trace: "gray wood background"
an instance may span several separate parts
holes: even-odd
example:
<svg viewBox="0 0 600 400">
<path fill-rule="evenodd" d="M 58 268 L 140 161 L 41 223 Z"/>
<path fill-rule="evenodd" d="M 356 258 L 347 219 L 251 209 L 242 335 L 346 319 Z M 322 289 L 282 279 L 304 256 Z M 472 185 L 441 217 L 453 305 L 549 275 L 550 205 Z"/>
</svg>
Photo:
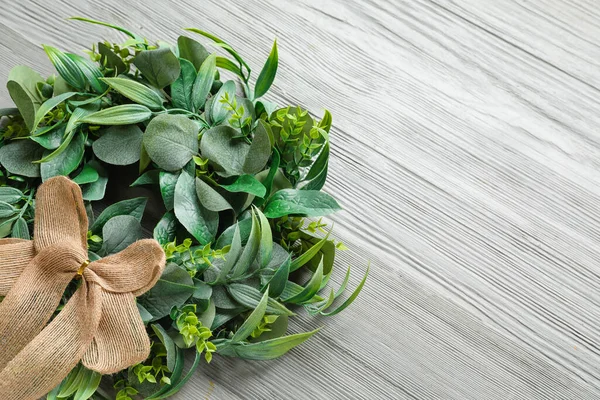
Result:
<svg viewBox="0 0 600 400">
<path fill-rule="evenodd" d="M 300 104 L 319 114 L 326 106 L 334 115 L 332 175 L 326 190 L 340 199 L 346 210 L 334 217 L 336 235 L 352 249 L 338 258 L 338 284 L 348 263 L 355 267 L 354 285 L 370 259 L 373 271 L 362 295 L 344 314 L 325 320 L 302 318 L 293 326 L 294 332 L 325 325 L 320 335 L 278 361 L 258 363 L 219 358 L 200 370 L 178 399 L 600 399 L 600 267 L 600 45 L 600 12 L 594 0 L 329 0 L 116 1 L 62 1 L 22 0 L 4 3 L 0 18 L 0 75 L 4 80 L 13 65 L 25 63 L 48 75 L 52 69 L 39 44 L 45 43 L 76 52 L 100 38 L 116 39 L 118 35 L 108 29 L 63 20 L 70 15 L 82 15 L 125 25 L 151 39 L 175 39 L 184 27 L 198 27 L 221 36 L 237 48 L 258 71 L 267 55 L 274 37 L 279 39 L 281 64 L 271 101 Z M 2 86 L 0 105 L 8 105 L 10 99 Z"/>
</svg>

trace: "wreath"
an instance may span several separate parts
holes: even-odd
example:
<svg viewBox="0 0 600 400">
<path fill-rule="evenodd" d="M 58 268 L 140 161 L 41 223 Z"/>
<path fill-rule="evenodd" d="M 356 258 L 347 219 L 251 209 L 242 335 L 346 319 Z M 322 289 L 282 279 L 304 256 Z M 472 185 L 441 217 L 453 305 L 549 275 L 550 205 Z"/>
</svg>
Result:
<svg viewBox="0 0 600 400">
<path fill-rule="evenodd" d="M 16 108 L 0 109 L 0 233 L 1 244 L 33 237 L 37 190 L 59 176 L 66 176 L 79 186 L 89 222 L 85 238 L 89 260 L 93 261 L 116 254 L 144 237 L 141 222 L 148 199 L 142 197 L 125 199 L 109 205 L 95 217 L 91 205 L 111 203 L 104 197 L 109 180 L 122 180 L 133 167 L 137 177 L 126 184 L 151 187 L 164 204 L 164 212 L 151 232 L 164 251 L 166 265 L 155 285 L 134 302 L 151 343 L 149 357 L 116 373 L 106 376 L 80 363 L 47 395 L 47 399 L 166 398 L 180 390 L 203 360 L 210 364 L 213 354 L 252 360 L 275 359 L 313 336 L 317 331 L 287 335 L 288 322 L 302 307 L 309 315 L 335 315 L 350 305 L 362 289 L 368 272 L 346 300 L 338 299 L 346 291 L 350 269 L 338 291 L 328 287 L 336 252 L 346 247 L 332 239 L 326 223 L 320 218 L 341 209 L 335 199 L 321 190 L 327 178 L 330 149 L 329 140 L 332 118 L 328 110 L 319 121 L 300 106 L 279 106 L 264 99 L 275 79 L 279 61 L 276 41 L 256 80 L 251 79 L 251 68 L 232 46 L 214 35 L 197 29 L 185 29 L 211 42 L 221 55 L 209 51 L 204 45 L 188 36 L 179 36 L 176 46 L 160 41 L 154 43 L 126 29 L 103 22 L 78 17 L 73 19 L 116 29 L 128 37 L 123 43 L 100 42 L 92 46 L 85 57 L 42 46 L 59 75 L 44 78 L 26 65 L 11 69 L 6 86 Z M 53 315 L 56 320 L 82 282 L 76 278 L 68 284 Z M 193 365 L 184 366 L 185 352 L 196 353 Z"/>
</svg>

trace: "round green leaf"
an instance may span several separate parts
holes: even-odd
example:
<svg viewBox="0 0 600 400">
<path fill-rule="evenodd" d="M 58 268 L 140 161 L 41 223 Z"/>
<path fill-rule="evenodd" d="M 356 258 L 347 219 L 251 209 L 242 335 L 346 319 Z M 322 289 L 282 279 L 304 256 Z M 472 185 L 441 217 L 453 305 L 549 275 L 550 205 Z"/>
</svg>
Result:
<svg viewBox="0 0 600 400">
<path fill-rule="evenodd" d="M 29 177 L 40 177 L 40 168 L 39 164 L 33 164 L 33 161 L 39 160 L 41 157 L 44 149 L 34 142 L 26 140 L 16 140 L 0 148 L 0 165 L 13 174 Z"/>
<path fill-rule="evenodd" d="M 93 151 L 99 159 L 109 164 L 118 165 L 129 165 L 139 161 L 141 152 L 143 131 L 136 125 L 126 125 L 124 126 L 113 126 L 108 128 L 103 135 L 93 143 Z"/>
<path fill-rule="evenodd" d="M 161 168 L 168 171 L 174 171 L 182 169 L 192 158 L 198 151 L 198 125 L 186 117 L 181 115 L 175 115 L 163 114 L 155 118 L 149 123 L 143 136 L 143 144 L 151 159 Z"/>
</svg>

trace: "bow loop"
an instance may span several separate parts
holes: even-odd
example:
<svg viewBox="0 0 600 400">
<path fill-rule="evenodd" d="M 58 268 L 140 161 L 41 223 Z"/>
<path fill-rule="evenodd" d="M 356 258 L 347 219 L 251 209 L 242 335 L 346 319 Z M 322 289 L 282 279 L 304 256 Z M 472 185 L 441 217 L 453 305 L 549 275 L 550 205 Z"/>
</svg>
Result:
<svg viewBox="0 0 600 400">
<path fill-rule="evenodd" d="M 135 242 L 122 251 L 91 263 L 84 273 L 85 281 L 98 283 L 105 291 L 117 293 L 131 293 L 135 296 L 139 296 L 154 286 L 161 274 L 165 264 L 165 255 L 160 245 L 154 240 L 145 239 Z"/>
</svg>

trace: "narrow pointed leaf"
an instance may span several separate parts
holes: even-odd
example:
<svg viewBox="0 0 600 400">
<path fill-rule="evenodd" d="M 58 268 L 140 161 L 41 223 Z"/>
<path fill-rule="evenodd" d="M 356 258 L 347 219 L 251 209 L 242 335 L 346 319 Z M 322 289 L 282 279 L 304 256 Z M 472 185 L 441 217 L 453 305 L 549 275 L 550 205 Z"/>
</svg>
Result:
<svg viewBox="0 0 600 400">
<path fill-rule="evenodd" d="M 236 343 L 246 339 L 260 324 L 265 314 L 269 297 L 269 292 L 267 288 L 258 305 L 250 315 L 238 329 L 234 335 L 231 339 L 232 343 Z"/>
<path fill-rule="evenodd" d="M 162 108 L 163 100 L 158 94 L 158 93 L 144 85 L 131 79 L 121 78 L 103 78 L 102 81 L 109 85 L 113 89 L 136 103 L 147 106 L 149 108 L 155 110 Z"/>
<path fill-rule="evenodd" d="M 275 41 L 272 48 L 271 52 L 263 68 L 260 73 L 256 83 L 255 89 L 255 93 L 254 98 L 256 99 L 261 97 L 268 92 L 275 78 L 277 72 L 278 66 L 278 56 L 277 41 Z"/>
</svg>

